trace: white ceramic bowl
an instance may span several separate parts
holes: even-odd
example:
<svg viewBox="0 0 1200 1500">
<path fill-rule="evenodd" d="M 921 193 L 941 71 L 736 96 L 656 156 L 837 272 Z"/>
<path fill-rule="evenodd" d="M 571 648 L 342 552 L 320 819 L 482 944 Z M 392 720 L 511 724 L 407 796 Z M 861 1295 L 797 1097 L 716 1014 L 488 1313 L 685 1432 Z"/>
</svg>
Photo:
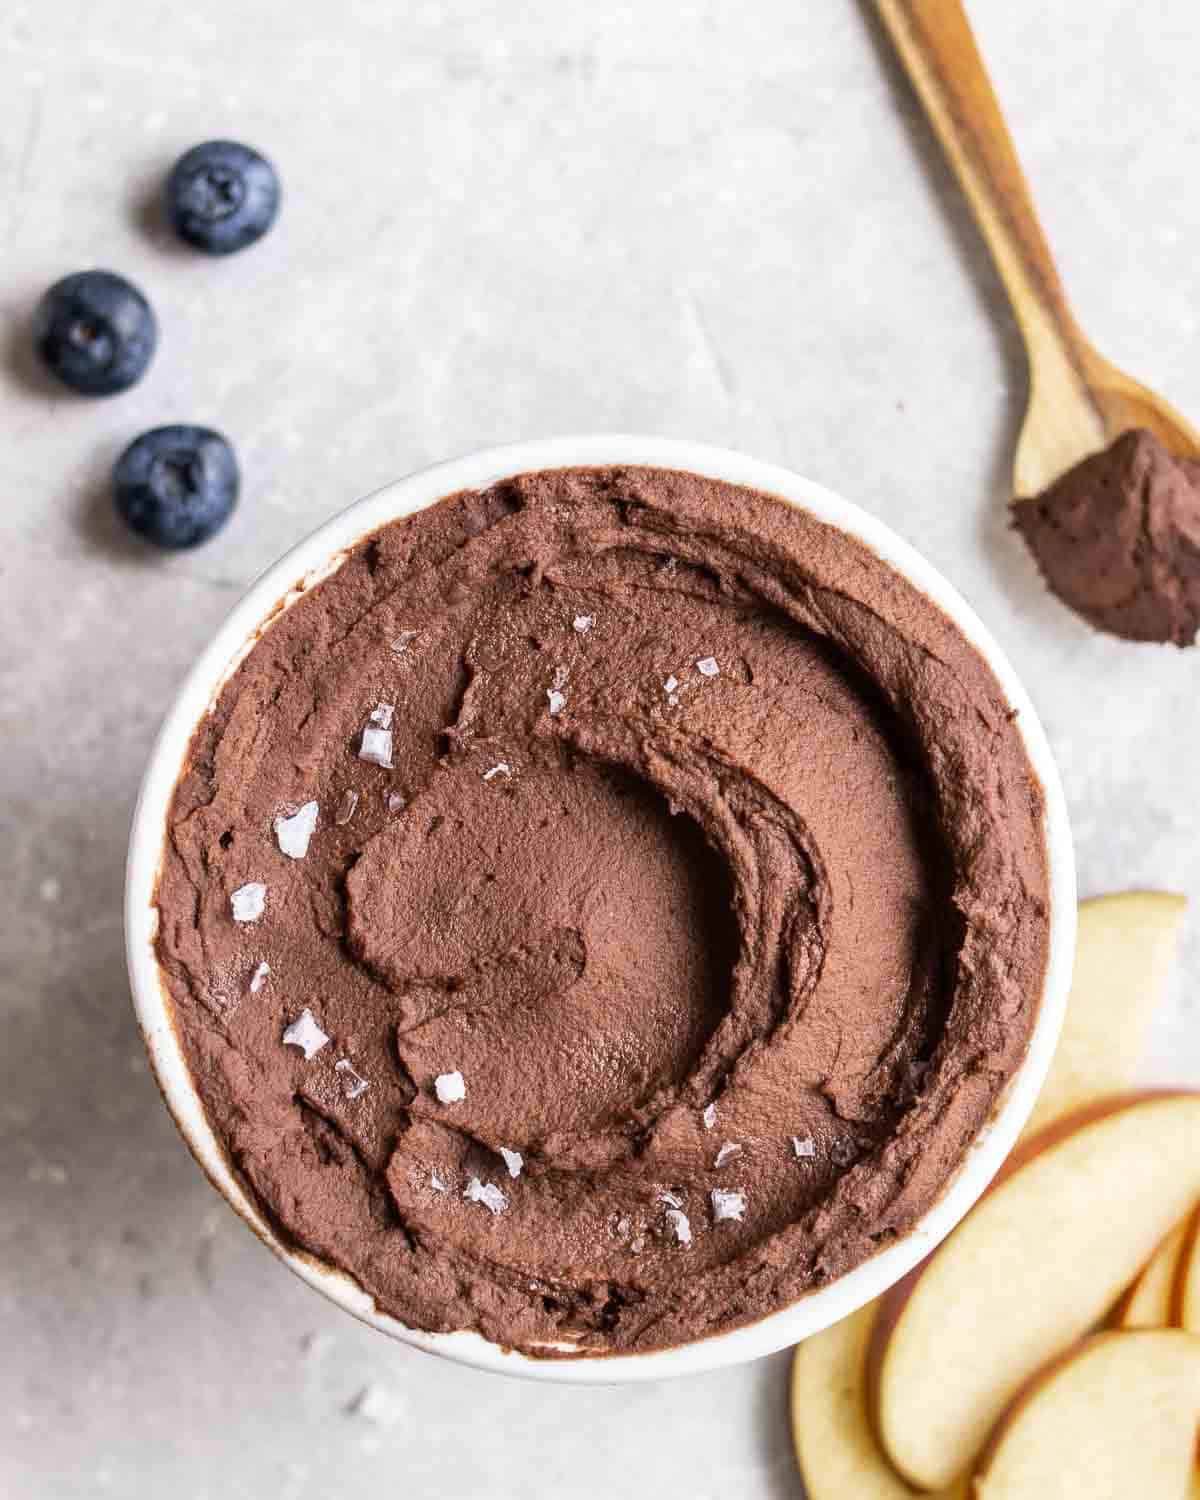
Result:
<svg viewBox="0 0 1200 1500">
<path fill-rule="evenodd" d="M 165 1102 L 198 1163 L 223 1197 L 296 1274 L 348 1312 L 403 1342 L 473 1367 L 562 1383 L 624 1383 L 706 1371 L 758 1357 L 793 1344 L 843 1318 L 885 1291 L 941 1241 L 980 1196 L 1017 1139 L 1047 1072 L 1064 1014 L 1074 952 L 1076 903 L 1073 851 L 1059 778 L 1035 710 L 994 640 L 959 594 L 917 552 L 879 521 L 829 491 L 784 469 L 724 449 L 654 437 L 592 436 L 521 443 L 488 450 L 423 470 L 356 503 L 327 522 L 261 576 L 231 613 L 184 683 L 157 736 L 135 810 L 128 861 L 125 918 L 128 961 L 135 1009 Z M 169 805 L 191 734 L 282 599 L 289 604 L 337 567 L 346 551 L 367 533 L 464 488 L 480 488 L 522 472 L 571 465 L 655 465 L 686 470 L 779 496 L 862 541 L 942 608 L 986 659 L 1018 716 L 1017 723 L 1045 793 L 1045 836 L 1050 864 L 1050 959 L 1027 1057 L 940 1199 L 906 1236 L 835 1282 L 756 1322 L 690 1344 L 643 1354 L 542 1361 L 504 1350 L 473 1332 L 434 1334 L 410 1329 L 377 1309 L 371 1298 L 343 1273 L 284 1246 L 235 1176 L 214 1136 L 177 1042 L 153 947 L 157 918 L 153 900 Z"/>
</svg>

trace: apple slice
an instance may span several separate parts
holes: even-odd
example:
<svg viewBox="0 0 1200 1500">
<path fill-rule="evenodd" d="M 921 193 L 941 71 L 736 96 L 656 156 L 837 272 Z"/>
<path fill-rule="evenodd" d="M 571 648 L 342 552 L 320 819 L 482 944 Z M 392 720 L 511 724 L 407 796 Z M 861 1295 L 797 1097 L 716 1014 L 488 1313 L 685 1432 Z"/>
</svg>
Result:
<svg viewBox="0 0 1200 1500">
<path fill-rule="evenodd" d="M 1185 1495 L 1194 1459 L 1197 1412 L 1200 1408 L 1200 1338 L 1179 1331 L 1162 1329 L 1099 1333 L 1039 1372 L 1016 1397 L 992 1434 L 974 1469 L 974 1500 L 1023 1500 L 1052 1495 L 1057 1500 L 1128 1500 L 1136 1495 L 1156 1500 Z"/>
<path fill-rule="evenodd" d="M 1113 1327 L 1122 1329 L 1168 1327 L 1172 1324 L 1172 1298 L 1187 1229 L 1187 1221 L 1176 1225 L 1161 1243 L 1148 1263 L 1118 1303 L 1111 1320 Z"/>
<path fill-rule="evenodd" d="M 1187 1224 L 1172 1293 L 1170 1321 L 1178 1327 L 1200 1335 L 1200 1206 Z"/>
<path fill-rule="evenodd" d="M 937 1250 L 882 1298 L 868 1358 L 872 1419 L 884 1450 L 901 1474 L 920 1489 L 943 1489 L 965 1470 L 1001 1412 L 1026 1380 L 1057 1351 L 1079 1339 L 1106 1314 L 1169 1229 L 1200 1195 L 1200 1093 L 1152 1092 L 1119 1096 L 1057 1124 L 1012 1155 L 991 1189 Z"/>
<path fill-rule="evenodd" d="M 1185 897 L 1165 892 L 1126 892 L 1080 902 L 1075 968 L 1064 1025 L 1047 1080 L 1024 1132 L 1027 1138 L 1058 1117 L 1074 1111 L 1107 1094 L 1131 1087 L 1134 1068 L 1143 1051 L 1149 1022 L 1166 986 L 1175 958 Z"/>
<path fill-rule="evenodd" d="M 795 1351 L 791 1389 L 792 1432 L 797 1459 L 808 1500 L 911 1500 L 915 1493 L 891 1468 L 878 1448 L 869 1423 L 864 1383 L 865 1361 L 877 1305 L 871 1304 L 805 1341 Z"/>
</svg>

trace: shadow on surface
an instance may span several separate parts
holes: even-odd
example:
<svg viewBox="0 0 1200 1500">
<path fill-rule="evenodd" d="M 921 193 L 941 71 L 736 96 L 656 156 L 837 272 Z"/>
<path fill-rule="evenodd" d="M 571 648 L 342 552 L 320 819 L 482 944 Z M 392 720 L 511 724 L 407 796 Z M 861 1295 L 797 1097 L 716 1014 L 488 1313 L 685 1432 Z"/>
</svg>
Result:
<svg viewBox="0 0 1200 1500">
<path fill-rule="evenodd" d="M 796 1464 L 791 1430 L 790 1387 L 793 1350 L 789 1349 L 763 1359 L 755 1413 L 755 1424 L 763 1457 L 766 1494 L 773 1500 L 804 1500 L 806 1492 Z"/>
<path fill-rule="evenodd" d="M 140 174 L 129 195 L 127 211 L 129 220 L 134 229 L 160 253 L 178 260 L 190 260 L 201 265 L 207 258 L 203 253 L 189 246 L 174 232 L 167 215 L 164 195 L 166 180 L 175 158 L 164 158 L 154 171 Z"/>
<path fill-rule="evenodd" d="M 34 348 L 32 323 L 33 305 L 31 301 L 27 315 L 15 318 L 7 333 L 0 356 L 0 365 L 6 377 L 28 394 L 48 400 L 83 401 L 98 399 L 76 395 L 51 374 L 42 363 Z"/>
<path fill-rule="evenodd" d="M 73 519 L 77 531 L 87 547 L 103 553 L 111 560 L 131 566 L 146 565 L 154 561 L 156 554 L 127 528 L 118 516 L 113 502 L 112 469 L 124 446 L 123 442 L 118 441 L 105 445 L 104 450 L 96 454 Z"/>
</svg>

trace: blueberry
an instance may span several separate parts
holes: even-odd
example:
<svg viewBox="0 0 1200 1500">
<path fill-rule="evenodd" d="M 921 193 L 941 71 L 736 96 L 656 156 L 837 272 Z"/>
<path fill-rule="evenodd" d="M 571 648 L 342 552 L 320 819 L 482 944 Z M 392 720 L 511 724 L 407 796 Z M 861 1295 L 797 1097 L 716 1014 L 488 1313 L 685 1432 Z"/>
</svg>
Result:
<svg viewBox="0 0 1200 1500">
<path fill-rule="evenodd" d="M 109 271 L 93 270 L 71 274 L 52 285 L 39 301 L 34 318 L 35 348 L 48 369 L 73 390 L 88 395 L 110 395 L 124 390 L 136 383 L 149 365 L 157 340 L 157 325 L 152 309 L 143 294 L 123 277 Z"/>
<path fill-rule="evenodd" d="M 113 480 L 115 504 L 120 516 L 135 531 L 157 546 L 174 550 L 192 547 L 212 537 L 228 520 L 237 502 L 240 476 L 232 446 L 219 432 L 201 426 L 173 425 L 155 428 L 139 436 L 122 454 L 115 465 Z"/>
<path fill-rule="evenodd" d="M 230 254 L 258 240 L 269 230 L 277 215 L 281 193 L 279 178 L 272 164 L 254 150 L 235 142 L 216 140 L 193 147 L 176 162 L 166 182 L 167 211 L 175 229 L 187 243 L 212 254 Z"/>
</svg>

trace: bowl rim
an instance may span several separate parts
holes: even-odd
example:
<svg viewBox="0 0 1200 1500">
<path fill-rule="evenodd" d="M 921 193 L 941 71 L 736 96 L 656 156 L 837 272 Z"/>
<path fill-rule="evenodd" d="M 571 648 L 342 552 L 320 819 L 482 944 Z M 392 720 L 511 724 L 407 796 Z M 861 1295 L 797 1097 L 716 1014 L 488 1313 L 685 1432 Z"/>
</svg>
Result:
<svg viewBox="0 0 1200 1500">
<path fill-rule="evenodd" d="M 134 1009 L 161 1095 L 186 1143 L 210 1182 L 265 1244 L 304 1281 L 360 1320 L 404 1343 L 475 1368 L 560 1384 L 618 1384 L 717 1370 L 790 1346 L 855 1312 L 899 1281 L 948 1234 L 985 1190 L 1020 1134 L 1048 1070 L 1062 1025 L 1073 964 L 1076 921 L 1075 866 L 1064 793 L 1039 716 L 1002 650 L 965 600 L 927 560 L 887 525 L 828 489 L 785 468 L 716 446 L 654 436 L 593 434 L 497 445 L 421 469 L 366 496 L 327 520 L 270 566 L 244 593 L 187 674 L 162 722 L 147 764 L 133 816 L 127 864 L 124 913 L 127 957 Z M 502 1348 L 472 1330 L 433 1334 L 410 1328 L 377 1308 L 372 1298 L 345 1273 L 283 1242 L 237 1178 L 210 1127 L 177 1040 L 154 948 L 158 914 L 153 904 L 170 801 L 191 735 L 238 664 L 277 615 L 339 566 L 349 550 L 369 533 L 459 490 L 481 488 L 523 472 L 609 465 L 678 469 L 769 493 L 850 534 L 917 587 L 951 619 L 986 661 L 1013 710 L 1027 754 L 1044 790 L 1043 829 L 1048 861 L 1050 922 L 1047 966 L 1035 1024 L 1025 1057 L 939 1198 L 903 1237 L 835 1281 L 749 1324 L 665 1349 L 633 1354 L 538 1358 Z"/>
</svg>

